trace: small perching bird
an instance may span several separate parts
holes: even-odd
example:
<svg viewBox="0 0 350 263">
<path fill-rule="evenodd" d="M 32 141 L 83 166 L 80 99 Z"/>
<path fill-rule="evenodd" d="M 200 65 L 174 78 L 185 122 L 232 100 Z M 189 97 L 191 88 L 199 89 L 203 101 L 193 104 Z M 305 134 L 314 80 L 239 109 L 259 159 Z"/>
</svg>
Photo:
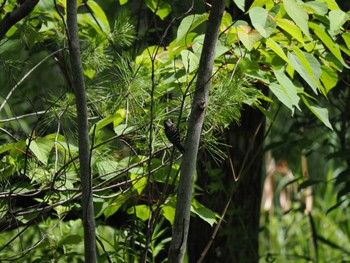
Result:
<svg viewBox="0 0 350 263">
<path fill-rule="evenodd" d="M 165 133 L 169 141 L 182 153 L 186 152 L 181 144 L 180 135 L 178 130 L 176 126 L 172 121 L 171 119 L 168 119 L 164 121 Z"/>
</svg>

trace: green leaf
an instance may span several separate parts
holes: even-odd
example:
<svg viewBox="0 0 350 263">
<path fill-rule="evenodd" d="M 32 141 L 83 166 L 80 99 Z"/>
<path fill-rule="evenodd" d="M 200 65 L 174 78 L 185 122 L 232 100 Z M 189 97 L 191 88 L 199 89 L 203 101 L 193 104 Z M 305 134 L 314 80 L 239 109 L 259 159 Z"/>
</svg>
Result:
<svg viewBox="0 0 350 263">
<path fill-rule="evenodd" d="M 292 116 L 294 113 L 294 109 L 295 107 L 300 110 L 299 105 L 298 105 L 300 100 L 299 96 L 297 94 L 297 89 L 293 83 L 285 74 L 283 69 L 279 69 L 281 70 L 273 70 L 274 73 L 280 85 L 276 83 L 271 83 L 269 86 L 270 89 L 279 100 L 292 111 Z"/>
<path fill-rule="evenodd" d="M 348 68 L 347 64 L 344 61 L 342 57 L 341 52 L 339 47 L 326 32 L 326 30 L 319 25 L 313 22 L 310 22 L 309 25 L 310 27 L 322 42 L 330 51 L 342 64 L 344 67 Z"/>
<path fill-rule="evenodd" d="M 58 243 L 58 245 L 59 247 L 65 245 L 74 245 L 79 244 L 82 240 L 82 236 L 78 235 L 67 235 L 63 237 Z"/>
<path fill-rule="evenodd" d="M 114 128 L 116 127 L 125 120 L 126 114 L 126 110 L 124 109 L 119 109 L 112 115 L 108 116 L 105 118 L 99 121 L 95 124 L 96 128 L 94 127 L 93 126 L 90 130 L 90 136 L 94 131 L 96 132 L 100 131 L 99 130 L 113 122 L 113 126 Z"/>
<path fill-rule="evenodd" d="M 53 141 L 43 137 L 42 138 L 38 138 L 30 142 L 30 144 L 29 148 L 38 159 L 38 160 L 44 164 L 47 164 L 49 155 L 54 143 Z M 27 145 L 29 143 L 28 139 L 27 141 Z"/>
<path fill-rule="evenodd" d="M 298 192 L 299 191 L 308 187 L 322 183 L 324 181 L 320 180 L 319 180 L 310 179 L 306 180 L 299 184 L 298 188 Z"/>
<path fill-rule="evenodd" d="M 304 103 L 311 111 L 320 121 L 324 123 L 325 126 L 332 130 L 333 130 L 333 128 L 330 122 L 329 123 L 328 111 L 326 108 L 322 108 L 315 106 L 310 105 L 310 104 L 304 95 L 303 97 L 302 95 L 302 99 Z"/>
<path fill-rule="evenodd" d="M 255 0 L 250 7 L 250 8 L 249 10 L 255 7 L 262 7 L 266 5 L 268 3 L 272 1 L 270 0 Z"/>
<path fill-rule="evenodd" d="M 86 3 L 92 11 L 97 19 L 99 20 L 101 26 L 103 31 L 105 32 L 109 32 L 110 30 L 110 26 L 106 15 L 102 8 L 98 5 L 96 1 L 90 1 L 90 0 L 86 2 Z"/>
<path fill-rule="evenodd" d="M 172 225 L 174 224 L 175 214 L 175 207 L 174 207 L 171 205 L 163 205 L 162 207 L 163 215 L 171 224 Z"/>
<path fill-rule="evenodd" d="M 286 11 L 289 16 L 296 24 L 302 31 L 307 37 L 311 38 L 309 31 L 308 22 L 308 18 L 309 18 L 306 10 L 298 3 L 294 0 L 284 0 L 283 3 L 284 6 Z"/>
<path fill-rule="evenodd" d="M 147 178 L 145 176 L 141 176 L 137 174 L 131 172 L 130 177 L 132 180 L 133 189 L 137 191 L 138 194 L 140 195 L 146 186 L 147 184 Z"/>
<path fill-rule="evenodd" d="M 345 32 L 347 33 L 343 33 L 342 36 L 343 39 L 348 49 L 350 50 L 350 32 Z"/>
<path fill-rule="evenodd" d="M 143 221 L 146 221 L 149 217 L 150 215 L 150 211 L 149 206 L 145 205 L 139 205 L 131 207 L 127 210 L 128 215 L 129 214 L 134 214 Z"/>
<path fill-rule="evenodd" d="M 256 7 L 252 9 L 251 9 L 249 13 L 250 18 L 253 26 L 263 37 L 268 38 L 273 32 L 276 26 L 276 22 L 271 19 L 268 13 L 265 8 L 260 7 Z"/>
<path fill-rule="evenodd" d="M 244 13 L 245 9 L 245 0 L 233 0 L 233 1 L 239 9 L 243 11 Z"/>
<path fill-rule="evenodd" d="M 289 52 L 288 57 L 293 67 L 300 75 L 309 85 L 313 90 L 317 95 L 318 93 L 318 84 L 322 71 L 320 65 L 318 61 L 315 57 L 308 53 L 304 52 L 302 52 L 299 48 L 295 47 L 294 49 L 293 47 L 293 53 Z"/>
<path fill-rule="evenodd" d="M 116 171 L 118 166 L 118 162 L 110 160 L 101 160 L 103 161 L 99 161 L 95 164 L 98 170 L 98 173 L 100 177 L 104 180 L 107 180 L 115 176 L 115 171 Z"/>
<path fill-rule="evenodd" d="M 135 126 L 128 126 L 125 124 L 122 124 L 118 125 L 118 126 L 114 128 L 114 132 L 118 135 L 122 135 L 123 133 L 123 135 L 127 134 L 133 130 L 134 130 Z"/>
<path fill-rule="evenodd" d="M 115 214 L 126 201 L 128 197 L 128 196 L 126 193 L 125 195 L 121 195 L 114 199 L 107 207 L 103 212 L 103 213 L 106 218 L 106 219 Z"/>
<path fill-rule="evenodd" d="M 199 203 L 199 202 L 195 200 L 192 202 L 191 211 L 197 215 L 206 222 L 212 226 L 216 223 L 216 215 L 213 211 Z"/>
<path fill-rule="evenodd" d="M 303 4 L 304 7 L 308 10 L 322 16 L 327 14 L 328 10 L 328 5 L 325 3 L 323 2 L 311 1 Z"/>
<path fill-rule="evenodd" d="M 277 42 L 276 42 L 271 38 L 267 38 L 266 41 L 266 46 L 271 48 L 274 52 L 286 62 L 289 64 L 291 64 L 291 63 L 288 58 L 285 54 L 283 50 Z"/>
<path fill-rule="evenodd" d="M 182 61 L 186 70 L 187 73 L 191 73 L 197 69 L 199 64 L 199 58 L 192 52 L 188 50 L 183 50 L 179 53 L 181 54 Z"/>
<path fill-rule="evenodd" d="M 129 0 L 119 0 L 119 4 L 122 5 L 126 4 L 128 1 Z"/>
<path fill-rule="evenodd" d="M 149 9 L 163 20 L 166 17 L 169 15 L 172 9 L 170 4 L 165 1 L 161 0 L 146 0 L 146 4 Z"/>
<path fill-rule="evenodd" d="M 325 95 L 333 88 L 335 87 L 338 82 L 338 76 L 336 72 L 331 68 L 327 66 L 323 65 L 321 67 L 322 73 L 320 79 L 325 88 Z"/>
<path fill-rule="evenodd" d="M 294 24 L 294 22 L 288 19 L 276 19 L 277 23 L 278 28 L 279 27 L 289 34 L 298 41 L 302 44 L 304 44 L 304 38 L 301 31 L 299 27 Z"/>
<path fill-rule="evenodd" d="M 178 42 L 180 41 L 189 33 L 208 19 L 208 13 L 203 13 L 205 14 L 197 14 L 188 16 L 184 18 L 181 22 L 177 31 L 177 35 L 176 42 Z"/>
<path fill-rule="evenodd" d="M 335 35 L 341 33 L 341 28 L 345 22 L 349 19 L 349 15 L 343 11 L 339 9 L 340 10 L 333 10 L 329 12 L 329 13 L 330 30 L 329 31 L 331 35 Z"/>
<path fill-rule="evenodd" d="M 250 51 L 253 49 L 254 45 L 261 37 L 261 35 L 256 31 L 251 29 L 251 27 L 247 26 L 239 26 L 237 29 L 239 39 L 240 39 L 245 47 Z"/>
<path fill-rule="evenodd" d="M 330 11 L 331 10 L 336 10 L 340 9 L 336 1 L 337 0 L 320 0 L 318 1 L 327 3 L 327 5 Z"/>
</svg>

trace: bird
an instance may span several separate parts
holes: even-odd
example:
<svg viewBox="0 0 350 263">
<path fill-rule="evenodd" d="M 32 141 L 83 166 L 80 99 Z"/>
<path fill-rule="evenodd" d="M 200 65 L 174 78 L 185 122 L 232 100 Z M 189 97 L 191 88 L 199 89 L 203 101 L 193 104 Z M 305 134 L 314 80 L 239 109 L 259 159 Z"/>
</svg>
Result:
<svg viewBox="0 0 350 263">
<path fill-rule="evenodd" d="M 185 151 L 181 143 L 180 136 L 179 132 L 175 124 L 173 123 L 171 119 L 168 119 L 164 121 L 164 128 L 166 136 L 171 143 L 182 153 L 186 152 Z"/>
</svg>

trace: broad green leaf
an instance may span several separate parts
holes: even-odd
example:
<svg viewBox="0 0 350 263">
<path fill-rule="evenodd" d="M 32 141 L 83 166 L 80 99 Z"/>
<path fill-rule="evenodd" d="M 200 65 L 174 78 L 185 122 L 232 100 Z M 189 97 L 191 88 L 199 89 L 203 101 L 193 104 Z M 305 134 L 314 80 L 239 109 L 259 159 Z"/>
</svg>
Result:
<svg viewBox="0 0 350 263">
<path fill-rule="evenodd" d="M 199 216 L 199 217 L 212 226 L 216 223 L 216 215 L 213 211 L 199 203 L 198 201 L 194 200 L 192 201 L 191 212 L 192 212 Z"/>
<path fill-rule="evenodd" d="M 255 0 L 250 7 L 250 9 L 249 10 L 255 7 L 262 7 L 266 5 L 268 3 L 270 3 L 274 0 Z"/>
<path fill-rule="evenodd" d="M 127 134 L 132 131 L 135 127 L 136 126 L 127 126 L 127 124 L 122 124 L 118 125 L 118 126 L 114 128 L 114 132 L 118 135 L 123 135 Z"/>
<path fill-rule="evenodd" d="M 126 195 L 121 195 L 114 199 L 103 212 L 103 213 L 107 220 L 107 218 L 108 218 L 117 212 L 122 205 L 124 205 L 124 204 L 128 198 L 129 197 L 128 194 L 124 194 Z"/>
<path fill-rule="evenodd" d="M 291 63 L 288 58 L 285 54 L 283 50 L 277 42 L 275 42 L 272 38 L 268 38 L 267 37 L 266 42 L 267 47 L 271 48 L 276 54 L 286 62 L 289 64 Z"/>
<path fill-rule="evenodd" d="M 131 207 L 127 210 L 128 215 L 129 214 L 134 214 L 143 221 L 146 221 L 149 217 L 150 215 L 150 211 L 149 206 L 145 205 L 139 205 Z"/>
<path fill-rule="evenodd" d="M 342 36 L 343 39 L 348 49 L 350 50 L 350 32 L 345 32 L 347 33 L 343 33 Z"/>
<path fill-rule="evenodd" d="M 124 109 L 119 109 L 112 115 L 108 116 L 105 118 L 99 121 L 95 124 L 96 128 L 94 126 L 90 129 L 90 133 L 91 135 L 94 131 L 95 129 L 95 132 L 99 131 L 99 130 L 113 122 L 113 127 L 115 128 L 121 123 L 125 120 L 126 114 L 126 110 Z"/>
<path fill-rule="evenodd" d="M 15 143 L 8 143 L 6 144 L 0 144 L 0 154 L 1 154 L 14 148 L 15 147 Z"/>
<path fill-rule="evenodd" d="M 119 0 L 120 5 L 123 5 L 127 3 L 129 1 L 127 0 Z"/>
<path fill-rule="evenodd" d="M 101 216 L 102 215 L 103 215 L 105 209 L 109 206 L 108 202 L 107 202 L 103 199 L 98 198 L 94 198 L 94 210 L 95 218 L 97 218 Z"/>
<path fill-rule="evenodd" d="M 305 96 L 302 96 L 302 99 L 304 103 L 318 119 L 325 124 L 325 126 L 332 130 L 333 130 L 331 123 L 329 122 L 328 111 L 326 108 L 322 108 L 315 106 L 310 105 L 308 101 Z"/>
<path fill-rule="evenodd" d="M 98 170 L 99 175 L 103 180 L 107 180 L 115 176 L 115 171 L 116 171 L 118 166 L 118 162 L 110 160 L 103 160 L 101 161 L 97 161 L 95 164 Z"/>
<path fill-rule="evenodd" d="M 165 1 L 161 0 L 146 0 L 146 4 L 149 9 L 163 20 L 166 17 L 169 15 L 172 9 L 170 4 Z"/>
<path fill-rule="evenodd" d="M 203 13 L 205 14 L 197 14 L 188 16 L 184 18 L 181 22 L 177 31 L 177 35 L 176 42 L 180 41 L 189 33 L 194 29 L 204 22 L 208 19 L 208 13 Z"/>
<path fill-rule="evenodd" d="M 308 18 L 309 18 L 306 10 L 298 3 L 294 0 L 283 0 L 283 4 L 287 13 L 307 37 L 311 38 L 309 31 L 308 22 Z"/>
<path fill-rule="evenodd" d="M 199 64 L 199 58 L 192 52 L 188 50 L 183 50 L 179 53 L 181 54 L 182 61 L 187 73 L 191 73 L 197 69 Z"/>
<path fill-rule="evenodd" d="M 42 138 L 38 138 L 30 142 L 30 144 L 29 148 L 38 159 L 38 160 L 44 164 L 47 164 L 49 155 L 54 143 L 53 141 L 46 138 L 40 137 Z M 29 143 L 28 139 L 27 141 L 27 145 Z"/>
<path fill-rule="evenodd" d="M 102 8 L 98 5 L 96 1 L 90 1 L 90 0 L 86 2 L 87 4 L 94 14 L 97 20 L 98 19 L 100 21 L 100 25 L 105 33 L 109 32 L 110 30 L 110 26 L 106 15 Z"/>
<path fill-rule="evenodd" d="M 325 88 L 325 95 L 333 88 L 335 87 L 338 82 L 338 76 L 336 72 L 331 68 L 327 66 L 323 65 L 321 67 L 322 73 L 320 79 L 322 83 Z"/>
<path fill-rule="evenodd" d="M 244 13 L 245 9 L 245 0 L 233 0 L 233 1 L 239 9 L 243 11 Z"/>
<path fill-rule="evenodd" d="M 296 47 L 294 49 L 293 47 L 293 52 L 288 52 L 288 57 L 295 70 L 297 71 L 302 78 L 306 81 L 316 94 L 318 94 L 318 90 L 317 86 L 318 86 L 319 79 L 322 73 L 318 60 L 310 54 L 302 51 Z"/>
<path fill-rule="evenodd" d="M 284 30 L 286 32 L 292 37 L 298 41 L 302 44 L 304 44 L 304 38 L 300 29 L 298 26 L 296 26 L 294 22 L 288 19 L 276 19 L 277 23 L 277 26 Z"/>
<path fill-rule="evenodd" d="M 276 22 L 270 18 L 269 14 L 268 13 L 265 8 L 260 7 L 256 7 L 252 9 L 251 9 L 249 13 L 250 18 L 253 26 L 262 36 L 266 38 L 270 36 L 273 32 L 276 26 Z"/>
<path fill-rule="evenodd" d="M 297 94 L 297 89 L 293 83 L 285 74 L 283 68 L 278 70 L 273 70 L 279 84 L 275 83 L 271 83 L 269 86 L 270 89 L 279 100 L 292 111 L 292 116 L 294 113 L 294 109 L 295 107 L 300 110 L 299 105 L 298 105 L 300 100 L 299 96 Z"/>
<path fill-rule="evenodd" d="M 349 15 L 343 11 L 341 10 L 333 10 L 329 12 L 329 15 L 330 29 L 329 31 L 331 35 L 335 35 L 340 33 L 341 32 L 341 28 L 345 22 L 349 19 Z"/>
<path fill-rule="evenodd" d="M 239 38 L 245 47 L 250 51 L 253 49 L 254 45 L 261 37 L 261 35 L 256 31 L 251 29 L 251 27 L 247 26 L 240 26 L 237 28 L 238 36 Z"/>
<path fill-rule="evenodd" d="M 318 1 L 327 3 L 329 10 L 336 10 L 340 9 L 336 1 L 337 0 L 320 0 Z"/>
<path fill-rule="evenodd" d="M 330 51 L 342 64 L 344 67 L 348 68 L 342 57 L 341 52 L 338 45 L 332 39 L 326 32 L 326 30 L 319 25 L 313 22 L 311 22 L 309 23 L 311 30 L 312 28 L 314 32 L 322 42 Z"/>
<path fill-rule="evenodd" d="M 78 235 L 64 235 L 66 236 L 62 236 L 64 237 L 59 241 L 57 246 L 60 247 L 64 245 L 75 245 L 79 244 L 82 240 L 82 236 Z"/>
<path fill-rule="evenodd" d="M 174 207 L 170 205 L 163 205 L 162 207 L 163 215 L 171 224 L 172 225 L 174 224 L 175 214 L 175 207 Z"/>
<path fill-rule="evenodd" d="M 311 1 L 303 4 L 304 7 L 308 10 L 312 12 L 314 12 L 319 15 L 323 15 L 327 14 L 328 10 L 328 5 L 326 3 L 315 1 Z"/>
<path fill-rule="evenodd" d="M 141 176 L 137 174 L 131 172 L 130 177 L 132 179 L 132 183 L 133 187 L 137 192 L 140 195 L 144 189 L 147 184 L 147 178 L 145 176 Z"/>
</svg>

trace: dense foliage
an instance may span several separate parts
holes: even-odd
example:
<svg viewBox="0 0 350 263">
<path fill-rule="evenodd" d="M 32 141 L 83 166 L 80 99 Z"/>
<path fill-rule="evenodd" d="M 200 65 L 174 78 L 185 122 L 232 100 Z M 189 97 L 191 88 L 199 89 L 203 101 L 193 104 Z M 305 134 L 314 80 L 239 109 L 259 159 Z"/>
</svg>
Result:
<svg viewBox="0 0 350 263">
<path fill-rule="evenodd" d="M 200 150 L 211 156 L 218 165 L 227 158 L 225 142 L 221 136 L 233 121 L 239 124 L 242 107 L 248 106 L 263 111 L 272 129 L 267 131 L 266 151 L 272 150 L 276 157 L 286 159 L 296 167 L 295 181 L 300 183 L 293 205 L 287 214 L 277 211 L 275 216 L 272 211 L 263 224 L 261 256 L 271 263 L 276 257 L 286 259 L 290 255 L 310 260 L 326 257 L 333 260 L 349 259 L 349 216 L 344 212 L 349 203 L 349 127 L 348 57 L 350 53 L 349 12 L 342 11 L 335 1 L 255 0 L 251 6 L 245 8 L 241 1 L 227 4 L 228 8 L 236 3 L 248 15 L 242 20 L 225 11 L 217 47 L 208 107 L 202 135 Z M 182 156 L 168 142 L 163 130 L 163 120 L 172 117 L 184 139 L 192 100 L 210 5 L 196 3 L 192 9 L 175 1 L 85 1 L 78 1 L 78 20 L 83 64 L 88 98 L 90 149 L 98 249 L 100 262 L 137 262 L 146 254 L 150 263 L 166 260 L 165 251 L 171 238 L 171 226 L 174 221 L 177 185 Z M 41 262 L 45 259 L 60 262 L 81 262 L 83 258 L 83 235 L 81 219 L 81 183 L 79 173 L 75 100 L 67 48 L 66 18 L 66 1 L 41 0 L 30 14 L 10 28 L 0 43 L 0 143 L 0 182 L 0 228 L 4 237 L 0 242 L 0 261 L 20 261 Z M 196 200 L 196 196 L 205 195 L 207 190 L 196 186 L 191 211 L 212 226 L 218 222 L 218 211 L 212 211 Z M 304 177 L 298 164 L 301 154 L 312 157 L 315 152 L 324 159 L 333 159 L 321 172 L 317 163 L 309 163 L 309 174 L 314 170 L 321 175 L 312 179 Z M 304 216 L 303 190 L 316 185 L 314 193 L 315 211 Z M 3 2 L 0 20 L 17 8 L 19 3 L 12 0 Z M 223 185 L 208 185 L 210 191 L 219 191 Z"/>
</svg>

